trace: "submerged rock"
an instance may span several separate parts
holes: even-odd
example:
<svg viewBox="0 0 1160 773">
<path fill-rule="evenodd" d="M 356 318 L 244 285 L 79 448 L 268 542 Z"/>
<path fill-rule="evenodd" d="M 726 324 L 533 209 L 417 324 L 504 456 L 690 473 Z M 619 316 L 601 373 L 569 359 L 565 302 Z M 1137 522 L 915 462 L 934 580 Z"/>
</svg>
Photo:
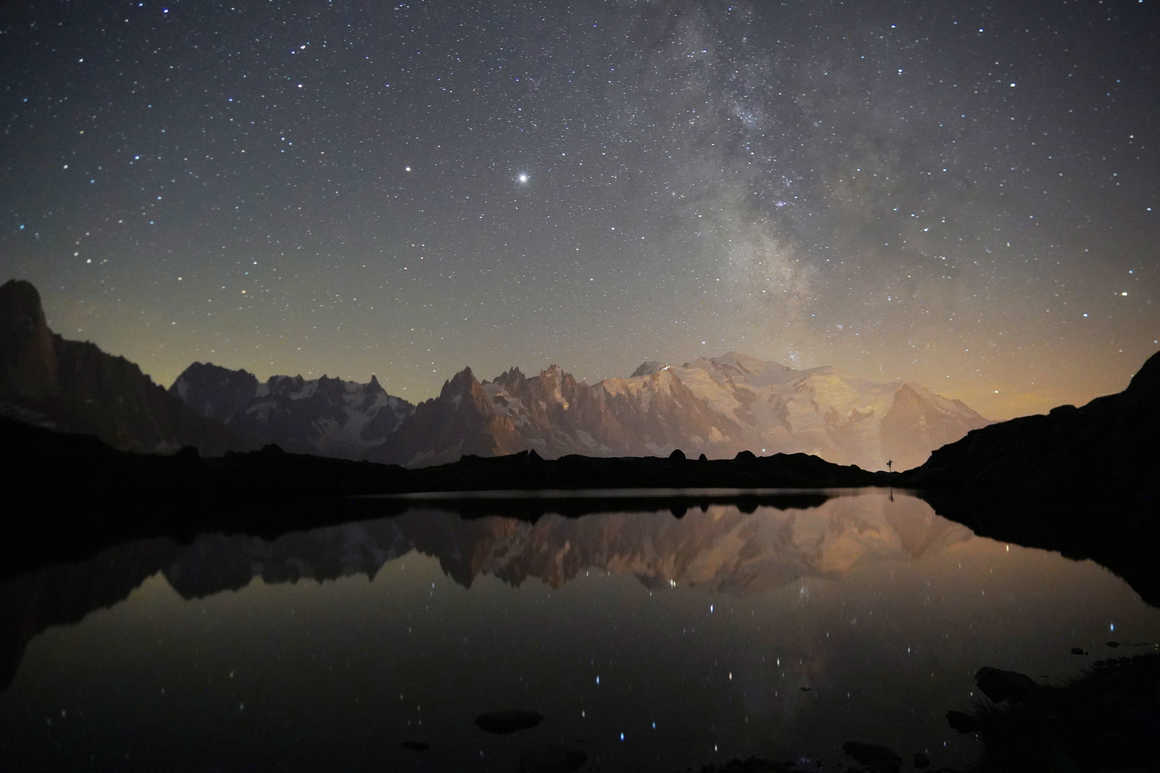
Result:
<svg viewBox="0 0 1160 773">
<path fill-rule="evenodd" d="M 1027 695 L 1039 686 L 1027 675 L 1017 672 L 987 667 L 983 667 L 976 674 L 975 680 L 979 688 L 988 698 L 997 703 L 1008 700 L 1017 701 L 1023 700 Z"/>
<path fill-rule="evenodd" d="M 1038 686 L 1023 699 L 998 705 L 977 705 L 971 717 L 984 747 L 978 770 L 1156 770 L 1157 698 L 1160 693 L 1160 655 L 1149 655 L 1100 661 L 1091 665 L 1083 676 L 1062 687 Z"/>
<path fill-rule="evenodd" d="M 947 720 L 951 728 L 961 733 L 971 733 L 979 730 L 980 724 L 976 718 L 970 714 L 961 711 L 951 710 L 946 713 Z"/>
<path fill-rule="evenodd" d="M 895 773 L 901 769 L 902 761 L 900 756 L 885 746 L 854 741 L 849 741 L 843 744 L 843 752 L 874 773 Z"/>
<path fill-rule="evenodd" d="M 534 727 L 542 722 L 544 716 L 537 712 L 528 710 L 512 709 L 481 714 L 476 717 L 475 724 L 486 732 L 497 734 L 508 734 Z"/>
<path fill-rule="evenodd" d="M 705 765 L 700 768 L 700 773 L 814 773 L 820 766 L 805 758 L 796 762 L 779 762 L 757 757 L 731 759 L 720 765 Z"/>
<path fill-rule="evenodd" d="M 551 745 L 530 750 L 521 755 L 519 769 L 521 773 L 571 773 L 580 769 L 587 762 L 588 754 L 582 750 L 560 745 Z"/>
</svg>

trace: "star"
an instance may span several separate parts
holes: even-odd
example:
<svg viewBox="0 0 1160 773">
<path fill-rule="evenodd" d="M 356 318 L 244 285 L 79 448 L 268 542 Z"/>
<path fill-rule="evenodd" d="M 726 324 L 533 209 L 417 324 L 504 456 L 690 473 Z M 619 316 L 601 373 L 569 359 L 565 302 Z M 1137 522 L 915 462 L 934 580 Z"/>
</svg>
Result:
<svg viewBox="0 0 1160 773">
<path fill-rule="evenodd" d="M 575 3 L 575 14 L 545 3 L 533 26 L 511 25 L 527 4 L 508 0 L 466 5 L 450 18 L 401 3 L 363 17 L 356 35 L 340 7 L 286 0 L 278 13 L 290 38 L 225 5 L 159 3 L 140 26 L 126 7 L 117 44 L 86 32 L 106 25 L 104 4 L 38 4 L 35 28 L 6 28 L 12 109 L 6 111 L 0 169 L 30 185 L 0 187 L 0 249 L 7 272 L 56 293 L 62 329 L 80 328 L 106 351 L 133 354 L 153 377 L 168 384 L 200 354 L 247 366 L 250 351 L 285 348 L 278 369 L 352 377 L 383 369 L 399 391 L 419 399 L 437 395 L 453 362 L 486 376 L 556 361 L 580 377 L 631 373 L 639 347 L 678 361 L 735 349 L 798 369 L 829 364 L 849 372 L 940 384 L 946 398 L 990 399 L 990 420 L 1049 410 L 1057 393 L 1030 386 L 1036 372 L 1047 371 L 1075 404 L 1121 388 L 1160 341 L 1160 275 L 1132 263 L 1160 238 L 1156 187 L 1160 145 L 1143 141 L 1155 102 L 1120 71 L 1151 54 L 1147 3 L 1077 4 L 1051 17 L 1052 35 L 1085 40 L 1083 63 L 1003 6 L 969 19 L 905 14 L 909 0 L 851 15 L 822 3 L 740 3 L 719 15 L 712 4 Z M 192 24 L 206 38 L 248 40 L 209 70 L 176 29 L 154 40 L 152 24 Z M 148 319 L 175 320 L 164 340 L 118 321 L 127 301 Z M 207 291 L 228 285 L 245 307 L 222 310 Z M 62 98 L 82 76 L 103 104 Z M 393 325 L 418 331 L 401 339 L 369 333 Z M 651 30 L 662 17 L 677 34 L 657 37 Z M 1038 89 L 1034 106 L 1017 97 L 1032 84 Z M 170 81 L 176 71 L 189 81 L 175 94 Z M 359 303 L 337 294 L 358 287 Z M 119 56 L 140 46 L 150 57 Z"/>
</svg>

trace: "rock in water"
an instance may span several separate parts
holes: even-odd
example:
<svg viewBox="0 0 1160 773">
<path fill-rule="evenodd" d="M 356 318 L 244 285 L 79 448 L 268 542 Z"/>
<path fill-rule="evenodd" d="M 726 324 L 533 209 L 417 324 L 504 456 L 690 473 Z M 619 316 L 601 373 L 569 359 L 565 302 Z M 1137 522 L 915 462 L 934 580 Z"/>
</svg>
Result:
<svg viewBox="0 0 1160 773">
<path fill-rule="evenodd" d="M 588 758 L 587 754 L 582 750 L 559 745 L 551 745 L 526 752 L 521 756 L 519 769 L 521 773 L 571 773 L 580 769 L 586 762 Z"/>
<path fill-rule="evenodd" d="M 843 744 L 843 752 L 874 773 L 896 773 L 901 769 L 902 761 L 900 756 L 888 748 L 883 746 L 855 741 L 849 741 Z"/>
<path fill-rule="evenodd" d="M 538 726 L 544 717 L 537 712 L 517 709 L 501 711 L 491 712 L 478 715 L 475 720 L 476 725 L 486 732 L 497 734 L 508 734 Z"/>
<path fill-rule="evenodd" d="M 1022 673 L 987 667 L 983 667 L 977 673 L 975 679 L 979 688 L 988 698 L 997 703 L 1007 700 L 1020 701 L 1038 686 L 1031 678 Z"/>
<path fill-rule="evenodd" d="M 951 710 L 946 713 L 947 720 L 951 728 L 961 733 L 971 733 L 979 730 L 979 722 L 975 717 L 962 711 Z"/>
</svg>

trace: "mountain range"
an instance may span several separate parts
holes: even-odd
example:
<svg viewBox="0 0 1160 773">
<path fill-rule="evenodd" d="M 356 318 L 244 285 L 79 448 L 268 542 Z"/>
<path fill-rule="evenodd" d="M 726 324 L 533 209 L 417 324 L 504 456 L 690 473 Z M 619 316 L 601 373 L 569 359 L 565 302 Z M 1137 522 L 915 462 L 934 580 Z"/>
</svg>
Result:
<svg viewBox="0 0 1160 773">
<path fill-rule="evenodd" d="M 666 455 L 677 447 L 712 457 L 730 457 L 743 450 L 811 453 L 841 464 L 879 470 L 889 458 L 901 469 L 920 465 L 933 450 L 988 422 L 960 401 L 948 400 L 917 384 L 860 380 L 829 367 L 799 370 L 736 353 L 672 366 L 645 362 L 628 378 L 611 378 L 589 385 L 555 365 L 530 378 L 515 367 L 491 380 L 479 380 L 468 367 L 446 382 L 438 396 L 414 406 L 385 392 L 374 377 L 366 384 L 323 377 L 314 381 L 279 375 L 261 383 L 250 373 L 197 362 L 180 375 L 169 391 L 205 418 L 214 419 L 257 444 L 275 443 L 289 451 L 416 466 L 448 463 L 465 455 L 496 456 L 531 449 L 548 459 L 573 454 L 596 456 Z"/>
<path fill-rule="evenodd" d="M 989 423 L 961 401 L 947 399 L 916 383 L 869 381 L 830 367 L 797 369 L 737 353 L 676 364 L 645 362 L 630 375 L 587 384 L 555 365 L 531 377 L 516 368 L 482 382 L 466 367 L 446 382 L 439 395 L 416 406 L 386 392 L 373 375 L 367 384 L 326 377 L 274 376 L 263 382 L 249 372 L 194 362 L 165 391 L 125 359 L 105 354 L 92 344 L 68 341 L 48 329 L 37 290 L 28 282 L 8 281 L 0 290 L 0 355 L 5 369 L 0 381 L 0 405 L 6 413 L 68 431 L 92 433 L 117 449 L 164 451 L 190 444 L 209 454 L 275 444 L 287 451 L 416 467 L 451 462 L 466 454 L 494 456 L 532 449 L 546 459 L 575 454 L 594 456 L 668 455 L 674 448 L 724 459 L 745 450 L 760 454 L 805 452 L 839 463 L 881 470 L 889 459 L 897 470 L 921 465 L 933 450 Z"/>
<path fill-rule="evenodd" d="M 674 448 L 711 457 L 731 457 L 745 449 L 760 454 L 805 452 L 839 464 L 855 464 L 866 469 L 882 469 L 890 459 L 899 470 L 919 465 L 936 449 L 989 422 L 960 401 L 946 399 L 919 385 L 905 382 L 874 382 L 827 367 L 800 370 L 734 352 L 675 365 L 645 362 L 626 378 L 609 378 L 589 385 L 554 365 L 531 378 L 514 368 L 489 381 L 479 381 L 468 367 L 446 382 L 438 397 L 419 404 L 400 426 L 394 437 L 368 454 L 371 460 L 414 466 L 453 461 L 464 454 L 500 455 L 532 448 L 547 459 L 574 453 L 593 456 L 667 455 Z"/>
</svg>

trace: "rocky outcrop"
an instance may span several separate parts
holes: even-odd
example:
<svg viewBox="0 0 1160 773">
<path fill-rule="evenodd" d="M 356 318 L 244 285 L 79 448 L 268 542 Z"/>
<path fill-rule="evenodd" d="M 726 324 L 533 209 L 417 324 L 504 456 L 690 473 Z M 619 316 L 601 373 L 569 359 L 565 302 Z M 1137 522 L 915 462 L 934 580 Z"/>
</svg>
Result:
<svg viewBox="0 0 1160 773">
<path fill-rule="evenodd" d="M 220 453 L 241 443 L 219 423 L 199 416 L 143 374 L 138 366 L 123 358 L 107 354 L 92 343 L 67 340 L 49 330 L 37 290 L 27 282 L 12 280 L 0 287 L 0 401 L 9 413 L 60 430 L 94 435 L 115 448 L 145 452 L 174 451 L 185 445 L 196 446 L 206 453 Z"/>
<path fill-rule="evenodd" d="M 60 392 L 60 386 L 54 337 L 47 325 L 38 292 L 30 283 L 12 279 L 0 286 L 0 393 L 9 399 L 38 402 L 49 400 Z"/>
</svg>

